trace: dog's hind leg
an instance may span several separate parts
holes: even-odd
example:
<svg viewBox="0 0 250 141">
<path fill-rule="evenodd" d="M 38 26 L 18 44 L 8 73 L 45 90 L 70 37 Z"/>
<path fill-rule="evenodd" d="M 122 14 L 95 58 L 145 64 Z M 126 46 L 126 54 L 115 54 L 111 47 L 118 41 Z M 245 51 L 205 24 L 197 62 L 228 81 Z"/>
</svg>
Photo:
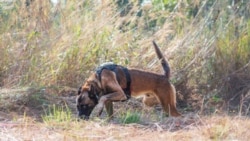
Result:
<svg viewBox="0 0 250 141">
<path fill-rule="evenodd" d="M 172 116 L 176 117 L 182 115 L 177 111 L 176 106 L 175 92 L 171 85 L 171 88 L 169 89 L 158 89 L 156 93 L 156 95 L 162 106 L 165 112 L 171 115 Z"/>
<path fill-rule="evenodd" d="M 155 105 L 159 104 L 159 102 L 157 98 L 152 94 L 145 94 L 143 97 L 142 101 L 144 104 L 145 105 L 151 107 L 155 106 Z"/>
</svg>

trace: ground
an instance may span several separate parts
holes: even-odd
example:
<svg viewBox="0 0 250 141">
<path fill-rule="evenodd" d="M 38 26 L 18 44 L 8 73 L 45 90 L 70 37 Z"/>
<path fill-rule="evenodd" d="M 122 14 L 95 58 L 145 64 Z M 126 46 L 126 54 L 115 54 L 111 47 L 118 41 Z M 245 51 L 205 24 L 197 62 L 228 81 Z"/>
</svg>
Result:
<svg viewBox="0 0 250 141">
<path fill-rule="evenodd" d="M 178 118 L 168 117 L 163 113 L 160 107 L 152 108 L 147 108 L 142 105 L 139 100 L 132 100 L 128 102 L 120 103 L 115 104 L 115 118 L 110 121 L 105 120 L 106 117 L 105 112 L 101 118 L 93 118 L 89 121 L 79 120 L 76 119 L 75 102 L 75 98 L 74 89 L 64 88 L 60 90 L 53 88 L 41 88 L 37 89 L 31 88 L 23 88 L 21 89 L 2 89 L 0 93 L 0 140 L 6 141 L 11 140 L 56 140 L 60 141 L 65 140 L 105 140 L 109 141 L 118 140 L 152 140 L 156 141 L 167 140 L 248 140 L 250 137 L 249 131 L 250 126 L 250 122 L 249 118 L 241 115 L 230 116 L 226 114 L 219 114 L 215 113 L 211 115 L 201 115 L 197 112 L 186 112 L 181 110 L 183 116 Z M 128 110 L 132 114 L 139 113 L 140 119 L 134 123 L 126 124 L 121 120 L 124 120 L 123 115 L 127 113 Z M 53 108 L 55 107 L 63 107 L 61 108 Z"/>
</svg>

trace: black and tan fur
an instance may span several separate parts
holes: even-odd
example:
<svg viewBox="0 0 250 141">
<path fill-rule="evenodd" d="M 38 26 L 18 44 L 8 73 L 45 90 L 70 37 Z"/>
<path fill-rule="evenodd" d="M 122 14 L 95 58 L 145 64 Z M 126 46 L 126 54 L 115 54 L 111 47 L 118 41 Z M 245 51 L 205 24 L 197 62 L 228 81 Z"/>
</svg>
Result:
<svg viewBox="0 0 250 141">
<path fill-rule="evenodd" d="M 127 81 L 124 73 L 121 68 L 117 67 L 117 73 L 106 69 L 103 70 L 99 81 L 98 77 L 96 73 L 91 74 L 87 80 L 79 89 L 77 99 L 76 98 L 78 113 L 79 117 L 83 117 L 86 119 L 88 119 L 94 107 L 96 107 L 98 112 L 98 116 L 100 116 L 105 105 L 105 107 L 110 118 L 113 116 L 113 106 L 112 102 L 122 101 L 127 100 L 127 97 L 123 90 L 123 89 L 127 87 Z M 131 82 L 130 89 L 132 97 L 139 97 L 143 96 L 143 101 L 145 105 L 151 106 L 158 102 L 161 104 L 165 112 L 169 113 L 172 116 L 180 116 L 181 114 L 177 111 L 176 106 L 176 94 L 175 87 L 169 82 L 170 70 L 168 63 L 163 56 L 157 44 L 153 40 L 153 44 L 157 55 L 161 62 L 162 66 L 164 70 L 164 75 L 137 69 L 128 69 L 131 78 Z M 119 78 L 119 83 L 117 79 L 117 78 Z"/>
</svg>

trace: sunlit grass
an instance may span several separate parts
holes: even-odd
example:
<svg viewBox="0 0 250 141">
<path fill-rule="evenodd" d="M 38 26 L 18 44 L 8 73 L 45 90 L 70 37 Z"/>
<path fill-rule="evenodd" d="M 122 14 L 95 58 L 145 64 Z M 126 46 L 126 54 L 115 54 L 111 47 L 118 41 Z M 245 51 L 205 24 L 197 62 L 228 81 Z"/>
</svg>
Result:
<svg viewBox="0 0 250 141">
<path fill-rule="evenodd" d="M 141 121 L 141 113 L 139 111 L 135 111 L 127 110 L 129 111 L 125 111 L 125 113 L 119 113 L 122 115 L 119 115 L 119 121 L 124 124 L 136 123 L 140 123 Z"/>
<path fill-rule="evenodd" d="M 55 87 L 66 86 L 75 88 L 79 87 L 94 69 L 103 62 L 110 61 L 129 67 L 162 73 L 162 69 L 153 50 L 151 41 L 154 40 L 159 44 L 164 55 L 169 61 L 172 75 L 171 80 L 177 87 L 178 97 L 183 95 L 183 101 L 187 103 L 188 109 L 193 109 L 193 105 L 197 106 L 196 110 L 200 108 L 209 109 L 213 114 L 217 110 L 218 104 L 227 102 L 225 97 L 231 98 L 230 95 L 245 95 L 249 87 L 249 68 L 250 52 L 249 43 L 250 38 L 249 19 L 242 13 L 236 13 L 243 10 L 235 11 L 228 2 L 206 0 L 193 3 L 189 1 L 178 1 L 172 0 L 172 4 L 162 5 L 162 1 L 157 1 L 151 5 L 144 7 L 132 0 L 131 10 L 125 15 L 121 16 L 122 9 L 113 1 L 104 1 L 100 4 L 94 1 L 67 1 L 66 5 L 58 5 L 54 8 L 49 1 L 36 0 L 27 8 L 22 0 L 17 0 L 11 6 L 12 8 L 1 10 L 3 5 L 0 5 L 0 54 L 1 58 L 0 65 L 0 87 L 13 88 L 11 87 L 33 86 Z M 100 121 L 76 122 L 69 107 L 53 105 L 47 109 L 42 117 L 42 123 L 35 128 L 43 127 L 45 131 L 55 129 L 61 138 L 69 136 L 81 140 L 100 140 L 109 136 L 109 140 L 116 139 L 123 139 L 138 131 L 146 137 L 154 137 L 159 140 L 158 134 L 149 136 L 144 135 L 144 130 L 135 128 L 125 128 L 126 124 L 133 123 L 147 123 L 143 119 L 144 113 L 131 110 L 118 112 L 118 126 L 107 123 L 103 125 Z M 229 118 L 224 122 L 222 117 L 222 121 L 217 119 L 206 119 L 202 126 L 191 125 L 179 131 L 184 135 L 168 132 L 162 137 L 171 140 L 176 137 L 176 140 L 182 140 L 186 138 L 192 140 L 201 140 L 246 139 L 242 135 L 246 133 L 245 121 L 248 130 L 248 120 Z M 28 98 L 38 104 L 48 104 L 40 94 L 36 93 Z M 146 114 L 149 120 L 163 122 L 164 118 L 157 115 Z M 5 104 L 7 112 L 14 105 L 10 102 L 6 102 L 0 96 L 1 104 Z M 196 15 L 192 17 L 189 12 L 196 9 L 195 5 L 199 8 Z M 215 20 L 217 6 L 221 8 Z M 231 75 L 238 78 L 239 83 L 232 79 Z M 26 130 L 33 130 L 25 122 Z M 124 129 L 123 134 L 115 128 Z M 24 129 L 17 127 L 21 134 Z M 244 101 L 249 108 L 249 100 Z M 194 129 L 187 133 L 186 128 Z M 157 130 L 161 130 L 162 126 L 157 126 Z M 235 123 L 238 130 L 233 129 Z M 161 8 L 153 7 L 160 4 Z M 40 140 L 47 140 L 48 136 Z M 169 127 L 175 126 L 174 122 Z M 241 4 L 239 8 L 246 4 Z M 243 123 L 241 125 L 234 122 Z M 236 132 L 231 135 L 232 131 Z"/>
<path fill-rule="evenodd" d="M 49 125 L 50 124 L 64 122 L 68 122 L 73 121 L 72 117 L 71 113 L 72 114 L 70 109 L 66 106 L 62 107 L 61 105 L 61 107 L 59 106 L 53 105 L 48 107 L 48 110 L 45 111 L 45 115 L 42 116 L 43 121 L 44 123 Z"/>
<path fill-rule="evenodd" d="M 221 9 L 225 11 L 219 15 L 221 20 L 211 21 L 215 13 L 203 9 L 194 17 L 187 16 L 185 11 L 179 11 L 177 7 L 179 3 L 174 0 L 169 2 L 154 1 L 152 5 L 154 10 L 152 11 L 146 7 L 142 7 L 135 4 L 131 12 L 120 18 L 120 13 L 127 6 L 118 6 L 113 2 L 106 1 L 101 4 L 96 4 L 91 1 L 68 1 L 66 5 L 58 5 L 56 8 L 47 1 L 34 1 L 29 7 L 25 7 L 23 1 L 17 1 L 12 4 L 12 9 L 6 9 L 4 13 L 0 17 L 2 21 L 0 28 L 1 48 L 0 55 L 4 58 L 0 63 L 0 84 L 7 86 L 19 85 L 62 86 L 78 87 L 94 68 L 103 62 L 110 61 L 123 65 L 161 72 L 161 68 L 155 59 L 155 54 L 153 53 L 151 41 L 154 39 L 158 42 L 170 63 L 172 71 L 178 73 L 171 78 L 178 84 L 188 79 L 187 85 L 191 87 L 208 85 L 212 89 L 218 89 L 219 85 L 215 85 L 213 80 L 222 77 L 226 77 L 227 74 L 243 67 L 249 62 L 249 21 L 241 22 L 241 29 L 231 21 L 236 15 L 229 15 L 227 6 L 222 5 Z M 189 7 L 188 14 L 193 8 Z M 215 9 L 215 4 L 210 7 Z M 188 4 L 192 5 L 195 3 L 189 2 Z M 149 23 L 156 21 L 153 25 Z M 171 16 L 176 14 L 171 20 Z M 217 2 L 218 6 L 222 3 Z M 160 5 L 162 8 L 156 8 Z M 39 7 L 43 7 L 42 11 Z M 207 12 L 205 16 L 202 15 Z M 238 35 L 235 34 L 237 30 Z"/>
<path fill-rule="evenodd" d="M 193 140 L 247 140 L 250 136 L 248 132 L 248 128 L 250 124 L 249 119 L 242 117 L 216 116 L 216 115 L 208 117 L 198 116 L 193 116 L 189 117 L 188 115 L 180 119 L 172 120 L 165 119 L 169 122 L 160 121 L 162 122 L 148 123 L 147 125 L 133 124 L 127 125 L 114 123 L 103 124 L 102 121 L 89 121 L 71 122 L 71 124 L 64 122 L 60 122 L 60 124 L 54 124 L 50 126 L 46 123 L 35 122 L 24 115 L 24 120 L 19 120 L 9 124 L 7 123 L 0 125 L 5 127 L 0 129 L 0 133 L 3 133 L 0 139 L 3 140 L 9 139 L 13 140 L 18 139 L 33 139 L 52 140 L 57 139 L 64 140 L 98 140 L 102 139 L 133 140 L 143 140 L 147 139 L 158 140 L 177 140 L 184 139 L 188 141 Z"/>
<path fill-rule="evenodd" d="M 33 91 L 21 98 L 19 93 L 9 92 L 0 93 L 0 140 L 150 140 L 248 140 L 250 136 L 249 131 L 250 123 L 248 118 L 242 117 L 216 116 L 212 114 L 218 112 L 226 113 L 219 104 L 225 105 L 227 99 L 240 96 L 238 108 L 240 112 L 233 110 L 234 114 L 249 116 L 249 100 L 245 93 L 249 93 L 250 44 L 250 24 L 248 7 L 249 2 L 244 0 L 233 4 L 228 1 L 199 0 L 195 1 L 156 1 L 143 7 L 138 1 L 131 1 L 125 5 L 117 5 L 116 1 L 106 1 L 98 2 L 89 0 L 81 1 L 67 1 L 66 5 L 62 4 L 54 6 L 47 0 L 34 0 L 29 6 L 25 5 L 26 0 L 16 0 L 6 5 L 0 2 L 0 87 L 12 88 L 25 86 L 38 87 L 57 87 L 65 86 L 77 88 L 100 63 L 111 61 L 126 66 L 162 73 L 162 69 L 154 53 L 151 41 L 155 40 L 160 46 L 163 53 L 170 63 L 172 76 L 171 81 L 177 86 L 178 98 L 183 94 L 183 101 L 187 103 L 187 107 L 181 107 L 183 111 L 202 110 L 206 111 L 213 116 L 204 116 L 190 117 L 184 114 L 184 118 L 170 119 L 154 113 L 141 111 L 122 109 L 115 114 L 116 118 L 112 121 L 103 120 L 77 121 L 71 109 L 66 105 L 54 104 L 53 97 L 43 95 L 40 91 Z M 44 105 L 44 114 L 35 116 L 43 119 L 35 119 L 27 115 L 33 115 L 33 110 L 41 109 Z M 20 116 L 15 114 L 24 110 L 24 115 Z"/>
</svg>

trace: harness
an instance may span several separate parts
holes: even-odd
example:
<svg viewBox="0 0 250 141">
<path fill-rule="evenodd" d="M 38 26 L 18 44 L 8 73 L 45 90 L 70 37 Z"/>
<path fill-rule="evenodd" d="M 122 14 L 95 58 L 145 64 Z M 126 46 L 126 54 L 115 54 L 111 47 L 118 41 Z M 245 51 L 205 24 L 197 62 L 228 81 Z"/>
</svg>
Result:
<svg viewBox="0 0 250 141">
<path fill-rule="evenodd" d="M 100 66 L 96 69 L 96 73 L 100 81 L 101 81 L 101 74 L 104 69 L 106 69 L 112 71 L 116 74 L 117 81 L 119 82 L 120 78 L 119 78 L 117 73 L 118 73 L 117 67 L 120 67 L 123 71 L 126 77 L 127 85 L 127 87 L 123 89 L 124 93 L 126 94 L 127 100 L 130 99 L 131 95 L 130 86 L 131 82 L 131 78 L 127 68 L 113 63 L 111 62 L 107 62 L 109 63 L 105 63 Z"/>
</svg>

